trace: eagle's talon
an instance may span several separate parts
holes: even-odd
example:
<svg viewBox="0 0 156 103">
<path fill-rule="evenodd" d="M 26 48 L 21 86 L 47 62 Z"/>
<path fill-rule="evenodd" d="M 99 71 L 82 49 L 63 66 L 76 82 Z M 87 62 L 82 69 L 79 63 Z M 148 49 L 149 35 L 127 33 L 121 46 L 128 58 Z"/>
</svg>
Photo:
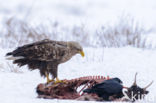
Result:
<svg viewBox="0 0 156 103">
<path fill-rule="evenodd" d="M 55 84 L 60 83 L 68 83 L 62 80 L 58 80 L 60 79 L 56 78 Z"/>
<path fill-rule="evenodd" d="M 59 83 L 63 83 L 63 81 L 59 80 L 61 81 L 55 81 L 55 84 Z"/>
<path fill-rule="evenodd" d="M 67 84 L 67 82 L 61 80 L 59 81 L 55 81 L 55 83 L 53 84 L 62 83 Z"/>
<path fill-rule="evenodd" d="M 51 81 L 50 79 L 46 81 L 48 82 L 46 83 L 54 82 L 53 78 Z"/>
<path fill-rule="evenodd" d="M 47 84 L 51 83 L 49 82 L 54 82 L 54 79 L 50 79 L 49 77 L 49 73 L 45 72 L 45 73 L 47 80 Z"/>
</svg>

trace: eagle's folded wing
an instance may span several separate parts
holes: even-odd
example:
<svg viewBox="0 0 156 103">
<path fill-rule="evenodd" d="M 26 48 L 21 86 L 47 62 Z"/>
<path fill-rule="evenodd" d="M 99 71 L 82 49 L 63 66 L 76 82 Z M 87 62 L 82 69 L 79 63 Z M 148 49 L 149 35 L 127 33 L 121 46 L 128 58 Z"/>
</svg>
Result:
<svg viewBox="0 0 156 103">
<path fill-rule="evenodd" d="M 22 47 L 17 48 L 16 50 L 12 52 L 13 54 L 13 56 L 18 57 L 16 56 L 21 56 L 25 58 L 34 60 L 47 61 L 54 61 L 59 60 L 64 56 L 67 51 L 68 51 L 66 47 L 66 43 L 60 44 L 62 43 L 58 43 L 54 41 L 48 40 L 45 40 L 38 42 L 27 45 L 26 45 Z"/>
</svg>

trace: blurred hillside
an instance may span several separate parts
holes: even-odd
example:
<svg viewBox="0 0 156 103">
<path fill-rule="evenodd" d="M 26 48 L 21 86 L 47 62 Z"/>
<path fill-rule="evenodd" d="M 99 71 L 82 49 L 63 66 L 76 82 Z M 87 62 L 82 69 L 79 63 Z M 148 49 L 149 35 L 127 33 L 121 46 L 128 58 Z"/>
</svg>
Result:
<svg viewBox="0 0 156 103">
<path fill-rule="evenodd" d="M 155 14 L 156 4 L 155 0 L 120 0 L 116 1 L 110 0 L 63 0 L 46 0 L 42 1 L 34 0 L 7 0 L 3 1 L 1 0 L 0 7 L 0 27 L 2 28 L 0 31 L 1 35 L 0 36 L 1 47 L 8 48 L 43 39 L 48 38 L 55 40 L 72 40 L 79 41 L 83 46 L 98 47 L 120 47 L 124 46 L 129 45 L 136 47 L 147 48 L 155 48 L 156 44 L 155 36 L 156 24 Z"/>
</svg>

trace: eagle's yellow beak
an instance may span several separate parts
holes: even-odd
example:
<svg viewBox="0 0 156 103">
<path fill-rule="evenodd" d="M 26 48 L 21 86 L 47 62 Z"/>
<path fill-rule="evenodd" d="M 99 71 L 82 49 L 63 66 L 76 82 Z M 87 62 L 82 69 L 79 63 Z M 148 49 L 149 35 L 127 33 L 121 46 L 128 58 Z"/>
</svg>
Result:
<svg viewBox="0 0 156 103">
<path fill-rule="evenodd" d="M 80 51 L 81 56 L 84 57 L 85 55 L 83 51 Z"/>
</svg>

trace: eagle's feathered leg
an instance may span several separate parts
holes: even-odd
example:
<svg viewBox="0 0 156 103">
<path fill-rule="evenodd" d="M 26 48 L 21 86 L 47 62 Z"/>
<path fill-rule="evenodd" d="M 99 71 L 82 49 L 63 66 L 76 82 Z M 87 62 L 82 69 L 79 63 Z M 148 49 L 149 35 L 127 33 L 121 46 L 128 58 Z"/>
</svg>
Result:
<svg viewBox="0 0 156 103">
<path fill-rule="evenodd" d="M 49 72 L 52 74 L 52 79 L 54 81 L 55 80 L 55 82 L 54 82 L 56 84 L 56 83 L 63 83 L 63 81 L 62 80 L 59 80 L 57 73 L 58 72 L 58 64 L 54 64 L 53 62 L 49 62 L 49 65 L 48 66 L 50 66 L 48 67 L 49 68 Z M 50 68 L 49 67 L 50 67 Z M 56 79 L 56 80 L 55 79 Z"/>
</svg>

